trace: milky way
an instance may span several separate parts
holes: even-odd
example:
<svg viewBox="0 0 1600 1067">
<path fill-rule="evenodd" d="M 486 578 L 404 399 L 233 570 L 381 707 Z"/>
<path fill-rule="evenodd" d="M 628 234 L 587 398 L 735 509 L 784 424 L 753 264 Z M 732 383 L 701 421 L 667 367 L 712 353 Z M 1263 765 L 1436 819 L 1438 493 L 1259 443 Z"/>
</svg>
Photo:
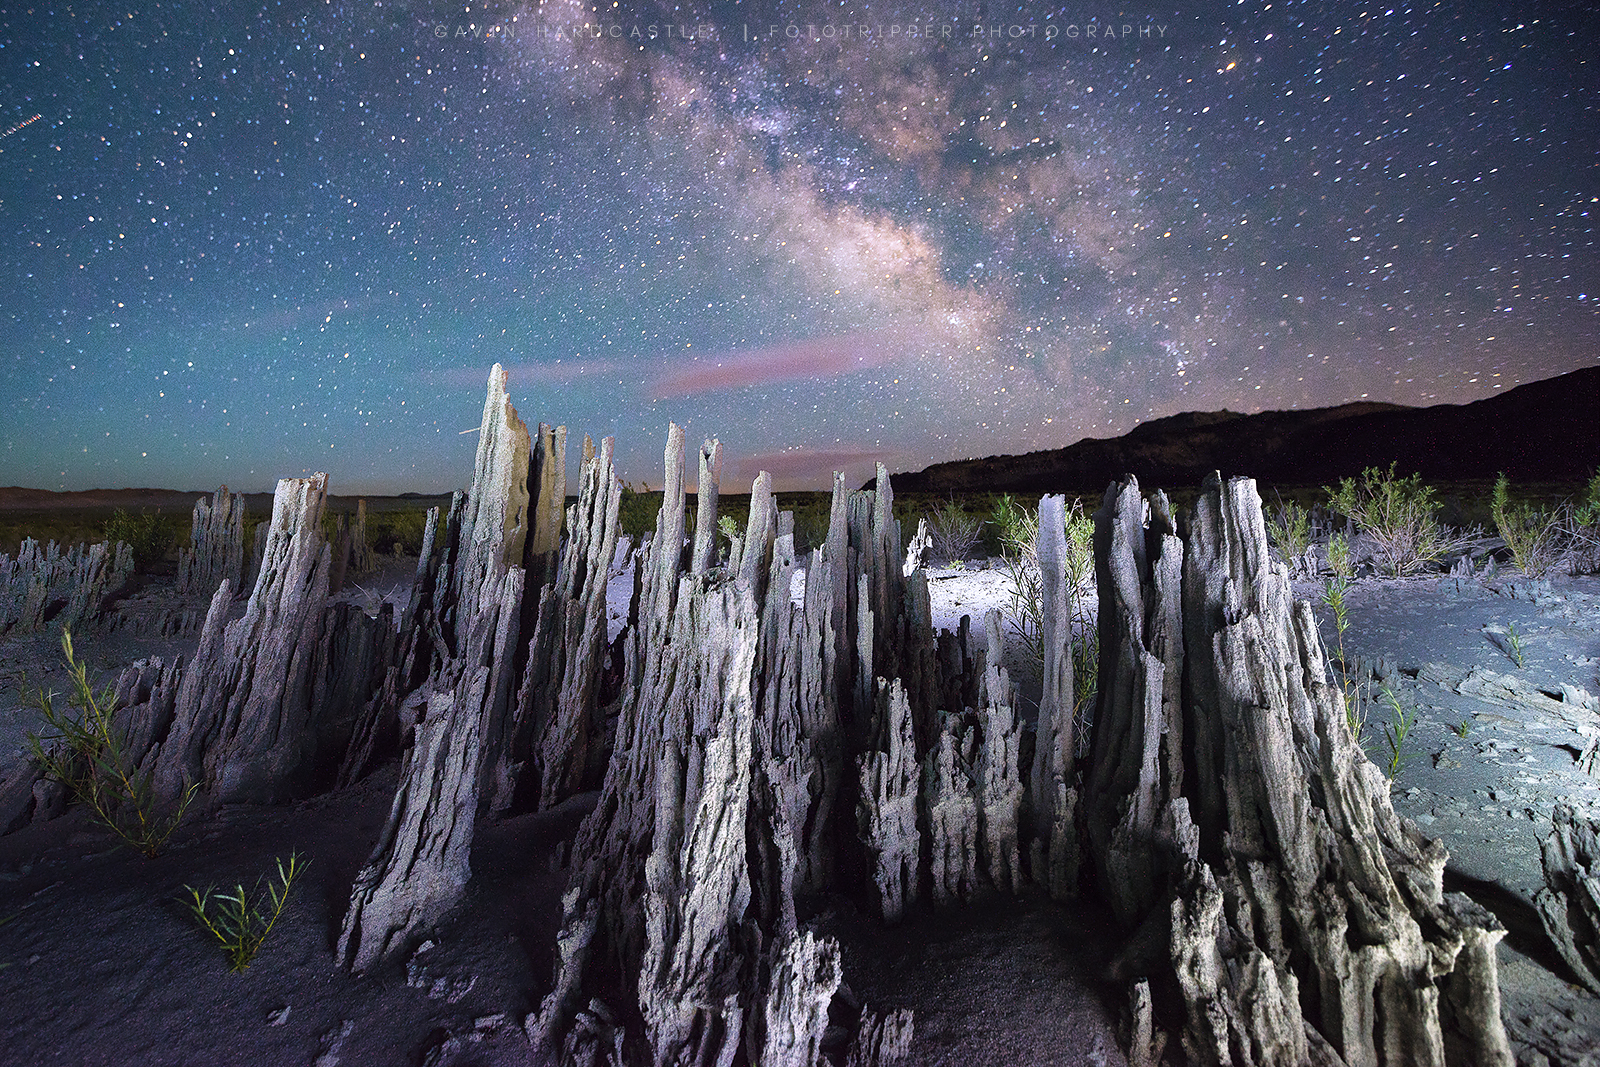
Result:
<svg viewBox="0 0 1600 1067">
<path fill-rule="evenodd" d="M 335 492 L 438 491 L 466 480 L 488 366 L 504 363 L 523 417 L 616 439 L 625 478 L 656 483 L 667 421 L 725 442 L 728 491 L 767 468 L 785 488 L 826 488 L 831 470 L 917 469 L 939 460 L 1060 446 L 1182 410 L 1305 408 L 1358 400 L 1457 404 L 1600 361 L 1597 19 L 1581 7 L 1248 3 L 1159 8 L 807 3 L 419 5 L 330 2 L 259 7 L 94 5 L 0 16 L 0 357 L 0 483 L 71 489 L 136 485 L 267 489 L 275 478 L 326 469 Z"/>
</svg>

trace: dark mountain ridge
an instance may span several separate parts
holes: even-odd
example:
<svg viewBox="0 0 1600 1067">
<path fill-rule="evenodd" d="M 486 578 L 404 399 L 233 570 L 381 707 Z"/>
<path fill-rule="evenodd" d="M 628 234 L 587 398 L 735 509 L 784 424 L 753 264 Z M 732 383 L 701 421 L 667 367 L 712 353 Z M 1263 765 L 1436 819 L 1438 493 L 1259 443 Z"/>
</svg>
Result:
<svg viewBox="0 0 1600 1067">
<path fill-rule="evenodd" d="M 1397 461 L 1401 475 L 1416 473 L 1433 480 L 1493 479 L 1502 470 L 1515 481 L 1572 482 L 1586 480 L 1600 462 L 1600 369 L 1600 365 L 1523 386 L 1468 404 L 1416 408 L 1384 403 L 1358 403 L 1301 411 L 1183 413 L 1143 423 L 1117 439 L 1086 439 L 1060 449 L 935 464 L 921 471 L 893 474 L 894 489 L 903 493 L 957 494 L 975 492 L 1098 492 L 1130 473 L 1152 488 L 1195 485 L 1213 470 L 1279 484 L 1325 484 Z"/>
</svg>

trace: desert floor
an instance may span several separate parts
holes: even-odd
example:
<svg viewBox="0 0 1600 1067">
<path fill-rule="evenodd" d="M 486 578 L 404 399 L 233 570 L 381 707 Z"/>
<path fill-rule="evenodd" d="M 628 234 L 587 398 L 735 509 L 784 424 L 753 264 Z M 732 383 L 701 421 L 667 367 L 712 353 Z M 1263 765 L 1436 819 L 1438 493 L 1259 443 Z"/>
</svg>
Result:
<svg viewBox="0 0 1600 1067">
<path fill-rule="evenodd" d="M 162 856 L 150 861 L 119 848 L 76 808 L 0 839 L 0 938 L 0 1064 L 227 1065 L 530 1064 L 522 1023 L 548 990 L 565 873 L 559 862 L 593 796 L 479 829 L 467 902 L 403 967 L 357 979 L 334 968 L 333 945 L 352 882 L 386 818 L 398 769 L 392 765 L 348 791 L 278 808 L 231 807 L 186 821 Z M 1600 725 L 1600 579 L 1559 577 L 1547 583 L 1435 577 L 1397 580 L 1363 579 L 1351 587 L 1346 653 L 1371 665 L 1416 718 L 1394 786 L 1394 805 L 1450 850 L 1447 887 L 1465 890 L 1495 911 L 1510 931 L 1499 947 L 1504 1018 L 1521 1064 L 1600 1064 L 1600 1000 L 1575 984 L 1543 933 L 1532 900 L 1543 883 L 1538 850 L 1557 800 L 1600 808 L 1600 782 L 1579 770 L 1579 756 Z M 1123 1064 L 1116 1036 L 1127 990 L 1102 978 L 1116 945 L 1109 916 L 1092 905 L 1060 906 L 1027 896 L 988 900 L 948 911 L 923 910 L 891 930 L 865 920 L 844 903 L 814 920 L 845 945 L 845 980 L 853 995 L 875 1009 L 915 1009 L 915 1065 Z M 248 971 L 235 975 L 184 905 L 185 886 L 252 884 L 293 850 L 311 861 L 284 917 Z M 25 731 L 38 725 L 24 698 L 26 684 L 65 685 L 57 634 L 0 639 L 0 780 L 16 772 Z M 1009 600 L 1003 573 L 980 565 L 930 573 L 936 626 L 948 628 Z M 104 677 L 139 658 L 189 652 L 196 642 L 86 633 L 76 643 Z M 343 595 L 369 607 L 406 596 L 413 561 L 397 560 Z M 1367 725 L 1374 755 L 1386 759 L 1380 712 Z M 613 626 L 619 626 L 628 581 L 619 577 L 612 589 Z M 1523 663 L 1513 663 L 1507 634 L 1514 629 L 1524 650 Z M 165 595 L 159 582 L 140 594 L 154 609 Z M 1296 585 L 1296 595 L 1317 603 L 1320 585 Z M 1324 608 L 1324 642 L 1334 636 Z"/>
</svg>

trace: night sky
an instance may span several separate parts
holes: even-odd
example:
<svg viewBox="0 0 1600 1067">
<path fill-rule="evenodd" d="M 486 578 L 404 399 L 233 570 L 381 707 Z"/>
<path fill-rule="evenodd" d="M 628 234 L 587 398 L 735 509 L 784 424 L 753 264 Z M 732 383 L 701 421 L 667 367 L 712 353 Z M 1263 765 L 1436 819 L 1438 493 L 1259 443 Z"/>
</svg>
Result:
<svg viewBox="0 0 1600 1067">
<path fill-rule="evenodd" d="M 742 492 L 761 468 L 783 488 L 827 488 L 837 468 L 859 484 L 879 457 L 893 470 L 1119 435 L 1141 420 L 1187 410 L 1303 408 L 1366 400 L 1456 404 L 1600 362 L 1599 20 L 1580 4 L 1220 3 L 1157 7 L 870 3 L 424 5 L 405 3 L 140 4 L 131 0 L 0 13 L 0 483 L 60 489 L 136 486 L 267 490 L 277 478 L 326 470 L 334 493 L 449 490 L 469 479 L 488 368 L 502 362 L 523 419 L 566 424 L 574 437 L 616 435 L 622 477 L 657 488 L 667 421 L 725 443 L 724 491 Z"/>
</svg>

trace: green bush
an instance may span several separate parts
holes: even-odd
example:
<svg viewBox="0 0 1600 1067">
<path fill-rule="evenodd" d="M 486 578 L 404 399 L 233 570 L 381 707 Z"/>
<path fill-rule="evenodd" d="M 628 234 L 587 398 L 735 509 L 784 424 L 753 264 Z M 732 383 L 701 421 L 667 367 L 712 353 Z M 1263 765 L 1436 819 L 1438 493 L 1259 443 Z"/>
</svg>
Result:
<svg viewBox="0 0 1600 1067">
<path fill-rule="evenodd" d="M 1576 503 L 1573 516 L 1578 525 L 1591 527 L 1600 525 L 1600 469 L 1590 479 L 1581 500 Z"/>
<path fill-rule="evenodd" d="M 97 694 L 87 678 L 88 665 L 75 657 L 70 629 L 63 630 L 62 642 L 72 687 L 67 711 L 55 707 L 54 693 L 41 688 L 34 694 L 34 704 L 54 734 L 27 734 L 27 740 L 33 759 L 45 775 L 61 783 L 88 808 L 94 818 L 149 858 L 158 854 L 180 822 L 198 787 L 190 785 L 173 813 L 158 817 L 151 787 L 151 771 L 139 772 L 124 735 L 114 722 L 114 694 L 110 685 Z"/>
<path fill-rule="evenodd" d="M 1540 508 L 1526 502 L 1509 500 L 1509 478 L 1502 472 L 1495 481 L 1491 501 L 1491 514 L 1497 530 L 1511 552 L 1515 566 L 1532 578 L 1542 577 L 1566 555 L 1560 511 Z"/>
<path fill-rule="evenodd" d="M 1296 574 L 1304 567 L 1305 554 L 1311 540 L 1310 513 L 1294 501 L 1283 501 L 1280 497 L 1278 506 L 1267 517 L 1267 532 L 1285 564 Z"/>
<path fill-rule="evenodd" d="M 278 884 L 268 883 L 263 894 L 261 878 L 249 895 L 239 883 L 232 894 L 216 893 L 214 885 L 203 892 L 185 885 L 192 898 L 187 904 L 198 920 L 221 944 L 233 973 L 241 973 L 249 966 L 284 911 L 293 885 L 305 867 L 297 853 L 291 853 L 287 864 L 280 858 L 276 860 Z"/>
<path fill-rule="evenodd" d="M 177 534 L 172 522 L 158 515 L 143 511 L 138 517 L 131 516 L 125 509 L 118 508 L 106 522 L 103 530 L 105 538 L 114 545 L 118 542 L 128 543 L 133 553 L 135 569 L 141 572 L 148 571 L 151 566 L 162 561 L 177 542 Z"/>
<path fill-rule="evenodd" d="M 1455 536 L 1437 518 L 1439 507 L 1433 488 L 1422 484 L 1419 473 L 1406 478 L 1396 476 L 1396 464 L 1392 462 L 1387 472 L 1377 468 L 1366 468 L 1360 479 L 1344 478 L 1337 490 L 1325 487 L 1334 509 L 1348 517 L 1374 544 L 1374 560 L 1381 569 L 1394 577 L 1414 573 L 1440 561 L 1466 544 L 1466 539 Z"/>
<path fill-rule="evenodd" d="M 622 533 L 630 537 L 636 546 L 645 535 L 653 533 L 662 502 L 662 492 L 641 493 L 635 490 L 627 482 L 622 482 L 618 521 Z"/>
<path fill-rule="evenodd" d="M 425 510 L 378 511 L 369 510 L 367 517 L 368 542 L 376 551 L 393 552 L 395 545 L 399 545 L 404 553 L 415 556 L 420 554 L 426 528 L 427 514 Z"/>
</svg>

